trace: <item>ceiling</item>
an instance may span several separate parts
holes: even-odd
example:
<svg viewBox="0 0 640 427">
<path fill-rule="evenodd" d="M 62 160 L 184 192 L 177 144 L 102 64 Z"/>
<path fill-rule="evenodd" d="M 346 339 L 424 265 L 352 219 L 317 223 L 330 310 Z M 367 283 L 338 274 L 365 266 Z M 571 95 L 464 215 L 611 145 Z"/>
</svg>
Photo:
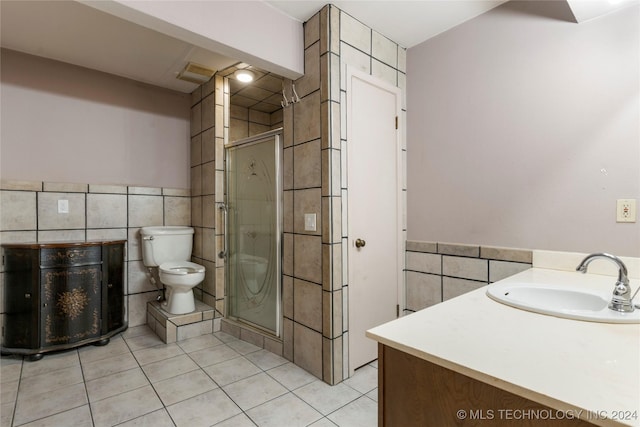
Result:
<svg viewBox="0 0 640 427">
<path fill-rule="evenodd" d="M 214 70 L 224 70 L 237 64 L 238 60 L 196 46 L 95 9 L 75 1 L 18 1 L 0 0 L 0 39 L 2 47 L 69 63 L 186 93 L 192 92 L 198 85 L 175 78 L 188 62 L 193 62 Z M 424 0 L 420 1 L 388 0 L 334 0 L 333 4 L 403 46 L 409 48 L 479 15 L 501 4 L 506 0 Z M 586 20 L 637 0 L 617 0 L 620 4 L 612 5 L 610 0 L 567 0 L 577 21 Z M 270 1 L 266 3 L 303 23 L 326 4 L 328 0 Z M 262 76 L 270 76 L 262 83 L 270 88 L 268 105 L 262 105 L 266 110 L 278 104 L 273 88 L 277 86 L 273 81 L 277 76 L 258 69 Z M 233 88 L 241 96 L 242 87 Z M 263 101 L 249 98 L 257 103 Z"/>
</svg>

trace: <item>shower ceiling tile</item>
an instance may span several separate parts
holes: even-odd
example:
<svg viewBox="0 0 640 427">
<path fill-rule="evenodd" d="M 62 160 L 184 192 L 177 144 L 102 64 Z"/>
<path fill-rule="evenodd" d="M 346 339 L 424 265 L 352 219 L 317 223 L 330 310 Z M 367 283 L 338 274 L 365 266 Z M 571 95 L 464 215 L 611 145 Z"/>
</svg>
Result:
<svg viewBox="0 0 640 427">
<path fill-rule="evenodd" d="M 247 108 L 251 107 L 256 104 L 256 101 L 252 99 L 239 95 L 232 95 L 231 98 L 231 104 L 235 106 L 238 106 Z"/>
<path fill-rule="evenodd" d="M 248 86 L 243 89 L 237 92 L 237 94 L 259 101 L 263 100 L 263 99 L 267 98 L 274 93 L 257 87 Z"/>
<path fill-rule="evenodd" d="M 282 108 L 281 107 L 280 105 L 276 105 L 269 103 L 263 102 L 258 103 L 252 106 L 252 109 L 255 110 L 266 113 L 272 113 Z"/>
<path fill-rule="evenodd" d="M 283 83 L 283 78 L 279 77 L 272 74 L 268 74 L 254 82 L 254 86 L 276 93 L 281 92 Z"/>
</svg>

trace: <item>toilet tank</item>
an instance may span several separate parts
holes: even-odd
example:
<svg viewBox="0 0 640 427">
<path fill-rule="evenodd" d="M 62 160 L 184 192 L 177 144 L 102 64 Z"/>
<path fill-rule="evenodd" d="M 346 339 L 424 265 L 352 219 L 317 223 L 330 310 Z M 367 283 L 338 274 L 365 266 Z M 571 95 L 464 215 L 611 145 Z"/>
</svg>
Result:
<svg viewBox="0 0 640 427">
<path fill-rule="evenodd" d="M 142 247 L 143 264 L 148 267 L 155 267 L 165 262 L 172 261 L 190 261 L 192 250 L 194 229 L 190 227 L 180 226 L 153 226 L 149 227 L 142 227 L 140 231 Z"/>
</svg>

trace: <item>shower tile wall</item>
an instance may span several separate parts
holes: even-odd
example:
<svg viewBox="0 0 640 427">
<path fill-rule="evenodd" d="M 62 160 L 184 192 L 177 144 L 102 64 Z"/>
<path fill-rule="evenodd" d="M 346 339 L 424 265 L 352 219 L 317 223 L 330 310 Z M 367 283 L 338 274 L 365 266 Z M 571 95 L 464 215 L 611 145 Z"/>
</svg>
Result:
<svg viewBox="0 0 640 427">
<path fill-rule="evenodd" d="M 222 247 L 222 224 L 214 202 L 223 200 L 223 157 L 224 141 L 232 141 L 280 126 L 284 126 L 283 181 L 284 226 L 283 241 L 283 326 L 282 343 L 264 339 L 258 334 L 241 328 L 229 332 L 255 343 L 270 348 L 330 384 L 339 383 L 348 376 L 347 274 L 346 263 L 346 228 L 341 227 L 346 220 L 346 162 L 342 153 L 346 153 L 346 89 L 344 85 L 347 63 L 405 90 L 405 49 L 382 36 L 333 6 L 329 5 L 305 22 L 305 75 L 294 82 L 300 101 L 269 115 L 229 104 L 228 85 L 217 76 L 192 94 L 192 211 L 198 249 L 195 260 L 209 266 L 215 265 L 216 273 L 214 283 L 208 282 L 203 286 L 202 298 L 205 303 L 215 302 L 217 318 L 224 313 L 224 265 L 214 256 Z M 304 213 L 316 213 L 318 231 L 304 231 Z M 290 81 L 285 80 L 285 90 L 290 95 Z M 405 124 L 405 110 L 400 121 Z"/>
<path fill-rule="evenodd" d="M 284 256 L 283 268 L 284 356 L 330 384 L 339 383 L 348 376 L 347 272 L 346 245 L 346 199 L 348 191 L 344 178 L 346 174 L 346 89 L 344 84 L 347 65 L 354 66 L 401 88 L 404 93 L 405 71 L 405 49 L 390 41 L 332 5 L 328 5 L 305 23 L 305 75 L 294 82 L 301 101 L 284 109 Z M 319 229 L 314 232 L 304 230 L 304 213 L 316 213 Z"/>
<path fill-rule="evenodd" d="M 195 230 L 193 258 L 195 262 L 204 265 L 207 270 L 204 281 L 196 292 L 196 298 L 216 309 L 215 318 L 220 319 L 224 313 L 224 260 L 217 257 L 218 253 L 224 250 L 224 230 L 223 213 L 216 205 L 224 201 L 224 142 L 229 136 L 229 116 L 225 109 L 225 101 L 228 105 L 229 94 L 228 87 L 222 76 L 215 75 L 208 83 L 202 85 L 192 93 L 191 123 L 191 224 Z M 214 322 L 214 328 L 219 329 L 219 325 Z"/>
<path fill-rule="evenodd" d="M 154 225 L 191 225 L 191 207 L 189 190 L 181 189 L 159 188 L 111 185 L 75 184 L 3 180 L 0 184 L 0 203 L 2 210 L 0 221 L 0 239 L 1 243 L 26 242 L 52 242 L 98 240 L 127 240 L 126 275 L 126 289 L 127 315 L 129 326 L 146 324 L 146 302 L 157 298 L 157 289 L 149 280 L 142 262 L 139 238 L 139 227 Z M 69 214 L 58 213 L 58 200 L 69 200 Z M 0 272 L 1 288 L 4 289 L 4 274 Z M 4 311 L 4 304 L 0 302 L 0 306 Z"/>
</svg>

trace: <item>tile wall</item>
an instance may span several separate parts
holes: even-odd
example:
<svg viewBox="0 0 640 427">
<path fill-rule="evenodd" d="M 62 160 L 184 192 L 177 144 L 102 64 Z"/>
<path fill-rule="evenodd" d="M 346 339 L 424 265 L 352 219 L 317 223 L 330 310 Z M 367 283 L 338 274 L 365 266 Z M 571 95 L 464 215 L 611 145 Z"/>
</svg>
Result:
<svg viewBox="0 0 640 427">
<path fill-rule="evenodd" d="M 405 313 L 410 313 L 447 300 L 528 269 L 532 267 L 533 252 L 528 250 L 429 242 L 406 241 L 406 261 L 405 272 L 406 294 L 406 306 Z"/>
<path fill-rule="evenodd" d="M 284 356 L 328 383 L 335 384 L 348 377 L 348 338 L 346 234 L 346 199 L 348 192 L 346 184 L 346 102 L 347 96 L 345 83 L 348 64 L 400 87 L 404 93 L 405 71 L 405 49 L 390 41 L 332 5 L 328 5 L 305 23 L 305 75 L 294 82 L 301 101 L 284 109 L 284 233 L 283 274 Z M 315 232 L 304 231 L 304 213 L 316 213 L 319 229 Z"/>
<path fill-rule="evenodd" d="M 224 222 L 223 211 L 218 208 L 219 203 L 224 202 L 224 143 L 229 137 L 229 109 L 224 107 L 229 103 L 228 85 L 222 76 L 215 75 L 208 83 L 202 85 L 192 93 L 191 115 L 191 224 L 195 230 L 193 256 L 194 262 L 204 265 L 207 271 L 201 290 L 195 297 L 216 309 L 215 319 L 223 317 L 225 287 L 224 270 L 224 259 L 218 258 L 217 254 L 224 250 Z"/>
<path fill-rule="evenodd" d="M 192 202 L 193 222 L 204 248 L 196 255 L 204 264 L 213 263 L 216 269 L 215 283 L 204 285 L 202 296 L 205 303 L 216 302 L 216 318 L 224 313 L 224 265 L 214 257 L 222 237 L 222 223 L 216 220 L 215 202 L 223 200 L 223 157 L 224 141 L 232 141 L 277 127 L 284 126 L 283 181 L 284 222 L 283 227 L 283 332 L 281 340 L 273 340 L 244 328 L 222 324 L 233 334 L 282 355 L 328 383 L 335 384 L 348 377 L 348 338 L 346 284 L 346 229 L 341 226 L 347 219 L 344 201 L 347 196 L 345 151 L 346 143 L 346 88 L 344 84 L 347 64 L 405 89 L 405 50 L 330 4 L 305 22 L 305 75 L 294 82 L 300 101 L 269 115 L 229 104 L 228 82 L 219 82 L 220 75 L 193 93 L 192 112 Z M 316 232 L 304 231 L 304 213 L 316 213 L 319 226 Z M 209 250 L 203 245 L 214 236 L 217 242 Z M 290 91 L 290 81 L 285 81 L 285 91 Z"/>
<path fill-rule="evenodd" d="M 48 242 L 102 240 L 127 240 L 126 273 L 126 297 L 129 326 L 146 324 L 147 302 L 156 298 L 158 292 L 147 276 L 147 270 L 142 263 L 139 235 L 139 227 L 155 225 L 191 225 L 191 203 L 189 190 L 114 185 L 72 184 L 41 182 L 12 181 L 3 180 L 0 184 L 0 205 L 2 209 L 0 220 L 0 241 L 4 243 L 25 242 Z M 69 213 L 58 213 L 58 200 L 69 200 Z"/>
</svg>

